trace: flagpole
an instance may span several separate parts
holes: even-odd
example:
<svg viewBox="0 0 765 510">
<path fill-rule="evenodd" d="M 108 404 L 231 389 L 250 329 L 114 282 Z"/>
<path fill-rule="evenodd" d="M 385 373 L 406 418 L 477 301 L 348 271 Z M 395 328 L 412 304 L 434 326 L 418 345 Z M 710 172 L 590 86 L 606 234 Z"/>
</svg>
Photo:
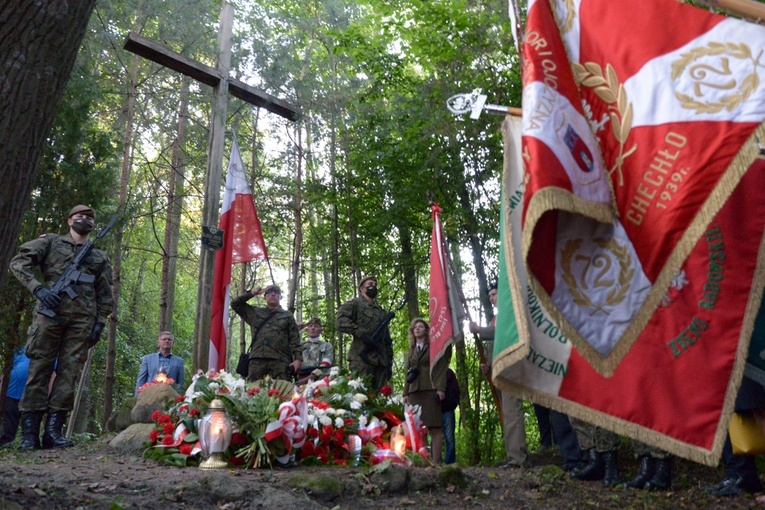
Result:
<svg viewBox="0 0 765 510">
<path fill-rule="evenodd" d="M 488 373 L 483 373 L 489 385 L 493 400 L 497 409 L 500 423 L 504 430 L 504 422 L 499 394 Z M 460 282 L 455 278 L 455 286 L 469 322 L 472 322 L 469 308 Z M 481 364 L 488 365 L 488 361 L 484 351 L 484 345 L 479 335 L 473 333 L 473 338 L 478 348 Z M 446 259 L 453 274 L 457 274 L 455 266 L 451 257 L 450 252 L 447 247 L 446 254 Z"/>
<path fill-rule="evenodd" d="M 758 21 L 765 20 L 765 5 L 751 0 L 700 0 L 700 2 L 711 7 L 725 10 L 738 15 Z"/>
</svg>

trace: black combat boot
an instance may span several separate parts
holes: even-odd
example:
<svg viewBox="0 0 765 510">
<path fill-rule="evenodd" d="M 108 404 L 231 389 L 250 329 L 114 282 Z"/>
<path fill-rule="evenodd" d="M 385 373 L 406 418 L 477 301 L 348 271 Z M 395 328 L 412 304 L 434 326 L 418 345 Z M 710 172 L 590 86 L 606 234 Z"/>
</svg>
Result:
<svg viewBox="0 0 765 510">
<path fill-rule="evenodd" d="M 49 413 L 47 419 L 45 429 L 42 440 L 42 449 L 63 448 L 72 447 L 73 443 L 62 434 L 62 429 L 65 423 L 67 415 L 67 411 L 58 411 L 53 413 Z"/>
<path fill-rule="evenodd" d="M 604 467 L 604 461 L 601 455 L 595 448 L 591 448 L 588 452 L 588 457 L 585 461 L 584 465 L 579 469 L 572 472 L 571 478 L 584 481 L 589 481 L 602 480 L 605 474 Z"/>
<path fill-rule="evenodd" d="M 672 457 L 670 456 L 664 459 L 656 459 L 656 468 L 654 473 L 650 480 L 645 485 L 645 489 L 650 491 L 655 490 L 668 490 L 671 488 L 672 472 Z"/>
<path fill-rule="evenodd" d="M 19 451 L 23 451 L 40 450 L 40 437 L 39 439 L 41 421 L 44 413 L 41 411 L 32 411 L 30 412 L 22 412 L 21 416 L 22 432 L 22 441 L 18 447 Z"/>
<path fill-rule="evenodd" d="M 604 468 L 603 485 L 608 486 L 619 484 L 618 475 L 618 450 L 610 450 L 612 451 L 603 452 L 602 455 L 604 462 Z"/>
<path fill-rule="evenodd" d="M 640 469 L 637 475 L 633 479 L 626 483 L 628 487 L 640 489 L 644 488 L 646 484 L 654 475 L 656 468 L 656 460 L 650 455 L 647 454 L 640 457 Z"/>
</svg>

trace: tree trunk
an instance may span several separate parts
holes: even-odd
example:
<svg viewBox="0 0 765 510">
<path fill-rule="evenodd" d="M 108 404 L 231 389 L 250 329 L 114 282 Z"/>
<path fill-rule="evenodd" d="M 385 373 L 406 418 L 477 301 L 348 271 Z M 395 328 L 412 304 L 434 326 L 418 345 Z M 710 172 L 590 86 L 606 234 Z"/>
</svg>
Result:
<svg viewBox="0 0 765 510">
<path fill-rule="evenodd" d="M 0 109 L 3 113 L 0 117 L 0 182 L 5 183 L 0 192 L 0 250 L 0 267 L 7 268 L 15 248 L 22 218 L 38 174 L 46 139 L 50 132 L 58 106 L 62 97 L 96 0 L 30 2 L 26 0 L 11 0 L 0 3 Z M 0 274 L 0 288 L 3 288 L 8 271 L 2 270 Z"/>
<path fill-rule="evenodd" d="M 177 272 L 178 251 L 180 224 L 183 206 L 183 185 L 185 177 L 185 162 L 182 147 L 185 143 L 187 125 L 189 117 L 188 109 L 190 78 L 184 75 L 182 79 L 182 84 L 178 118 L 178 131 L 172 147 L 172 168 L 168 182 L 167 217 L 165 230 L 160 305 L 159 331 L 172 331 L 173 327 L 175 287 Z"/>
<path fill-rule="evenodd" d="M 116 332 L 119 316 L 119 308 L 121 289 L 121 273 L 123 230 L 124 222 L 119 222 L 114 237 L 113 284 L 114 307 L 108 326 L 104 394 L 104 411 L 102 419 L 105 425 L 111 415 L 113 404 L 113 390 L 116 379 L 115 373 L 116 345 Z M 124 111 L 125 132 L 124 133 L 119 197 L 118 198 L 118 214 L 124 215 L 126 210 L 128 181 L 130 174 L 132 139 L 138 67 L 138 57 L 134 54 L 131 60 L 130 71 L 126 94 L 126 103 Z"/>
</svg>

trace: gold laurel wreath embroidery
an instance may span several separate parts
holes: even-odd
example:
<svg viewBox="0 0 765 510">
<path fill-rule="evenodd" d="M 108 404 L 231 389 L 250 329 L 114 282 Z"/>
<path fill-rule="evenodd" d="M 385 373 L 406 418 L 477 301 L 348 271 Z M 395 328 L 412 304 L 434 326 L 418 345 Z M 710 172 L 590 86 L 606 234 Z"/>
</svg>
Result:
<svg viewBox="0 0 765 510">
<path fill-rule="evenodd" d="M 572 29 L 574 21 L 576 16 L 574 0 L 563 0 L 563 2 L 566 12 L 565 20 L 561 20 L 556 9 L 551 6 L 553 16 L 561 34 L 564 34 Z"/>
<path fill-rule="evenodd" d="M 594 313 L 599 310 L 608 313 L 601 307 L 606 306 L 613 307 L 622 302 L 631 287 L 630 283 L 634 274 L 631 257 L 626 247 L 620 244 L 613 239 L 598 239 L 593 240 L 598 246 L 611 252 L 616 258 L 619 264 L 618 284 L 608 291 L 605 301 L 602 305 L 595 305 L 586 293 L 581 291 L 571 268 L 571 262 L 574 255 L 582 245 L 582 240 L 569 240 L 564 247 L 561 258 L 562 274 L 562 280 L 566 283 L 573 298 L 574 303 L 582 307 L 595 307 Z"/>
<path fill-rule="evenodd" d="M 625 152 L 625 145 L 629 136 L 633 120 L 633 110 L 632 103 L 627 101 L 626 93 L 623 86 L 618 80 L 614 68 L 607 63 L 605 75 L 600 65 L 592 62 L 583 63 L 572 63 L 572 69 L 575 81 L 578 85 L 591 88 L 600 99 L 609 105 L 613 137 L 619 142 L 619 154 L 616 159 L 613 166 L 609 171 L 609 176 L 618 171 L 619 181 L 619 187 L 623 186 L 624 182 L 622 169 L 625 159 L 637 150 L 637 143 Z"/>
<path fill-rule="evenodd" d="M 731 111 L 748 98 L 759 84 L 759 78 L 756 71 L 759 64 L 757 59 L 752 58 L 751 49 L 745 44 L 711 42 L 706 47 L 696 48 L 682 55 L 680 59 L 673 64 L 671 77 L 674 81 L 681 75 L 689 65 L 699 58 L 705 56 L 713 56 L 726 54 L 732 57 L 742 59 L 751 59 L 754 65 L 754 71 L 742 79 L 737 93 L 725 97 L 722 101 L 708 102 L 699 101 L 686 94 L 675 91 L 675 95 L 684 108 L 694 110 L 698 113 L 716 113 L 724 109 Z"/>
</svg>

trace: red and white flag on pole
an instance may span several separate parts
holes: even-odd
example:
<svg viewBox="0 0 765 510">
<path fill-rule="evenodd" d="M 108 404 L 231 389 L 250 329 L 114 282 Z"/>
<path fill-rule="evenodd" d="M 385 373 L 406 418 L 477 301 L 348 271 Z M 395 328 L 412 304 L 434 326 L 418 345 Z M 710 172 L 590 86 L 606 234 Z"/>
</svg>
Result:
<svg viewBox="0 0 765 510">
<path fill-rule="evenodd" d="M 433 224 L 430 257 L 431 268 L 429 285 L 430 295 L 429 303 L 430 343 L 430 366 L 432 375 L 438 363 L 448 351 L 459 331 L 457 322 L 461 316 L 458 308 L 453 305 L 458 302 L 455 298 L 457 289 L 448 262 L 448 255 L 442 229 L 440 217 L 442 210 L 438 204 L 431 205 Z"/>
<path fill-rule="evenodd" d="M 212 312 L 208 369 L 218 371 L 225 368 L 227 357 L 227 328 L 229 316 L 230 288 L 232 269 L 233 264 L 268 259 L 267 251 L 251 190 L 246 176 L 237 141 L 235 136 L 232 148 L 222 207 L 222 212 L 219 223 L 219 228 L 224 231 L 224 247 L 216 252 L 213 287 Z"/>
</svg>

